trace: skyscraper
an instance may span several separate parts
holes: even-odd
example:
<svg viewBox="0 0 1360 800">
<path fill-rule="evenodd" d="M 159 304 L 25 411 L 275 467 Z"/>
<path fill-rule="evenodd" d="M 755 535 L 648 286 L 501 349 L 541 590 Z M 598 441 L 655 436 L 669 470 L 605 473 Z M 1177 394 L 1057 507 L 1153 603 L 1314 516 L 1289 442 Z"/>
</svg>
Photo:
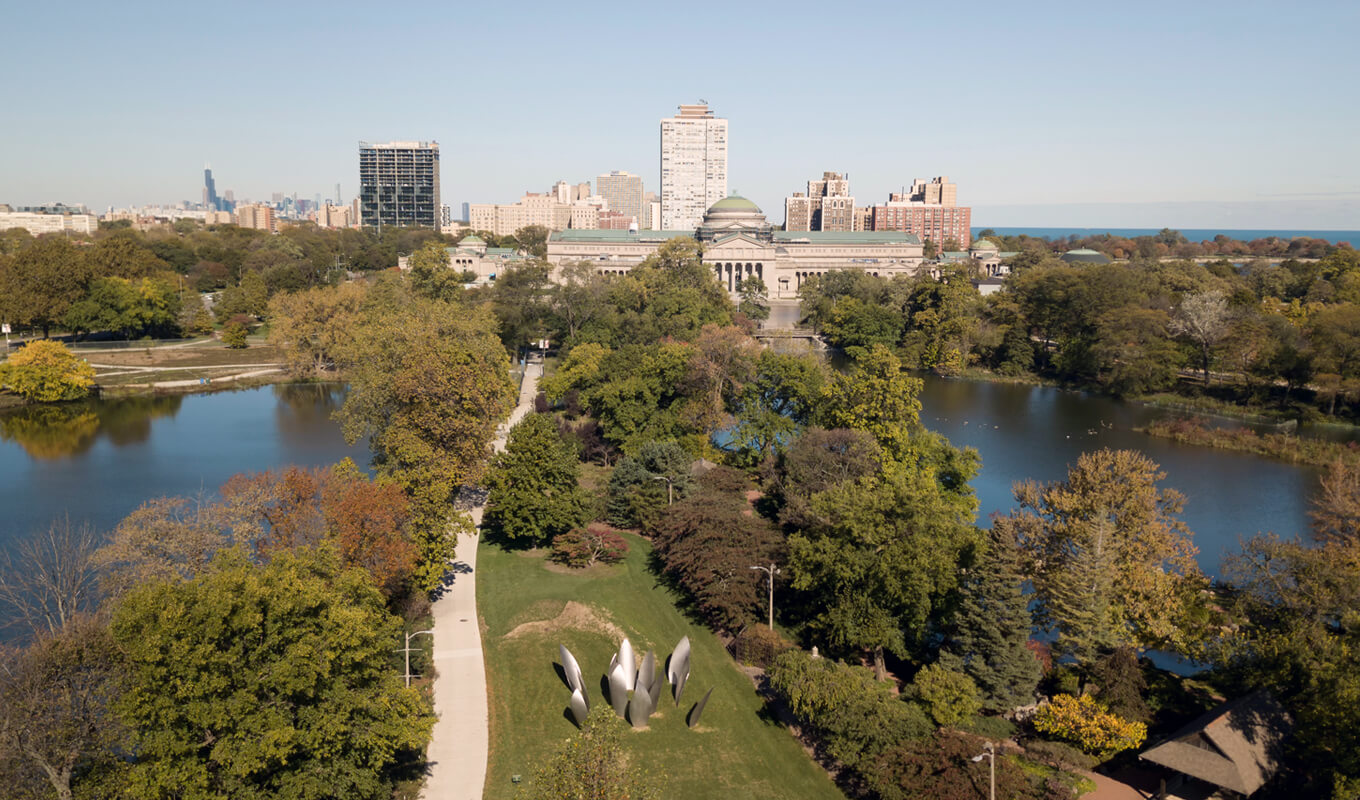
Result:
<svg viewBox="0 0 1360 800">
<path fill-rule="evenodd" d="M 222 210 L 215 188 L 215 182 L 210 168 L 205 165 L 204 173 L 203 205 L 206 210 Z"/>
<path fill-rule="evenodd" d="M 641 226 L 644 222 L 643 203 L 643 183 L 641 177 L 624 171 L 611 171 L 610 173 L 599 175 L 596 180 L 597 193 L 607 201 L 609 210 L 619 213 L 634 220 Z"/>
<path fill-rule="evenodd" d="M 807 194 L 797 193 L 785 200 L 785 231 L 829 231 L 848 232 L 854 230 L 854 198 L 850 196 L 848 179 L 836 172 L 824 172 L 821 180 L 807 181 Z"/>
<path fill-rule="evenodd" d="M 680 105 L 676 117 L 661 119 L 661 230 L 695 230 L 701 222 L 705 211 L 727 195 L 728 120 L 714 117 L 706 104 Z"/>
<path fill-rule="evenodd" d="M 439 228 L 441 212 L 439 146 L 437 142 L 398 141 L 385 143 L 360 142 L 359 159 L 360 204 L 361 224 L 365 226 L 418 226 Z"/>
</svg>

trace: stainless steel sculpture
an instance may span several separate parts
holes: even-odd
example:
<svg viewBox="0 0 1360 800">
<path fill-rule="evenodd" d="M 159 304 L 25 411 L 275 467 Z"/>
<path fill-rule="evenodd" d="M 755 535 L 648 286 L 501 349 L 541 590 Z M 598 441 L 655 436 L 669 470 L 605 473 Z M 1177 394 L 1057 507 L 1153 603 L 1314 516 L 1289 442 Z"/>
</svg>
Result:
<svg viewBox="0 0 1360 800">
<path fill-rule="evenodd" d="M 627 680 L 625 676 L 625 670 L 622 664 L 614 663 L 608 677 L 610 701 L 615 713 L 621 718 L 625 718 L 628 702 L 628 695 Z"/>
<path fill-rule="evenodd" d="M 649 692 L 639 689 L 634 691 L 628 707 L 628 720 L 633 727 L 638 729 L 647 727 L 649 718 L 653 710 Z"/>
<path fill-rule="evenodd" d="M 685 636 L 680 641 L 674 650 L 667 666 L 667 678 L 673 689 L 675 703 L 678 708 L 684 685 L 690 674 L 690 659 L 691 647 L 689 637 Z"/>
<path fill-rule="evenodd" d="M 618 663 L 623 666 L 625 672 L 627 683 L 626 689 L 630 691 L 634 689 L 636 664 L 633 649 L 629 639 L 625 637 L 620 644 L 618 655 Z"/>
<path fill-rule="evenodd" d="M 579 689 L 573 689 L 570 700 L 570 708 L 572 715 L 576 721 L 578 727 L 583 726 L 589 713 L 589 704 L 587 699 L 583 692 Z"/>
<path fill-rule="evenodd" d="M 688 722 L 688 727 L 692 729 L 698 725 L 705 707 L 714 689 L 710 688 L 690 712 Z"/>
<path fill-rule="evenodd" d="M 566 680 L 570 688 L 581 693 L 585 697 L 586 691 L 580 667 L 575 658 L 565 646 L 560 644 L 559 653 Z"/>
<path fill-rule="evenodd" d="M 662 681 L 657 677 L 650 686 L 648 691 L 652 713 L 655 713 L 658 706 L 660 696 L 662 687 Z"/>
<path fill-rule="evenodd" d="M 645 687 L 649 692 L 652 685 L 659 682 L 656 667 L 655 651 L 649 650 L 644 657 L 641 665 L 637 673 L 634 689 L 639 690 Z"/>
</svg>

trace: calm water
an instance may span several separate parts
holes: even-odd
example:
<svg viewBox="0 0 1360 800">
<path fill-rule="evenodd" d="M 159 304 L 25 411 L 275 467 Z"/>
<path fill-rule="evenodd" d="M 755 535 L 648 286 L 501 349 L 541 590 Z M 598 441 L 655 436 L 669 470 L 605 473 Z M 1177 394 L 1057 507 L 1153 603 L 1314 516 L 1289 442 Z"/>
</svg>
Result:
<svg viewBox="0 0 1360 800">
<path fill-rule="evenodd" d="M 344 397 L 339 386 L 298 385 L 269 387 L 208 395 L 128 399 L 0 414 L 0 547 L 66 514 L 107 531 L 144 500 L 158 496 L 212 492 L 236 472 L 265 470 L 289 464 L 321 466 L 349 456 L 362 466 L 369 456 L 363 443 L 348 448 L 331 416 Z M 1141 449 L 1168 473 L 1164 483 L 1188 495 L 1184 517 L 1195 536 L 1203 568 L 1216 573 L 1224 552 L 1235 548 L 1240 538 L 1263 530 L 1294 537 L 1306 529 L 1307 500 L 1317 483 L 1316 471 L 1240 454 L 1182 446 L 1134 433 L 1131 428 L 1164 413 L 1099 397 L 1045 388 L 926 378 L 922 420 L 957 445 L 976 447 L 982 458 L 982 471 L 974 481 L 982 518 L 1012 508 L 1011 483 L 1027 478 L 1043 481 L 1061 479 L 1082 452 L 1105 447 Z"/>
<path fill-rule="evenodd" d="M 1042 482 L 1060 480 L 1083 452 L 1107 448 L 1141 450 L 1167 474 L 1160 485 L 1178 490 L 1187 497 L 1182 518 L 1193 533 L 1202 569 L 1216 575 L 1224 554 L 1238 548 L 1239 540 L 1268 530 L 1290 539 L 1307 531 L 1307 503 L 1318 484 L 1317 470 L 1275 462 L 1246 454 L 1181 445 L 1134 432 L 1133 427 L 1167 416 L 1169 412 L 1097 396 L 1049 388 L 925 377 L 921 419 L 930 428 L 948 437 L 954 445 L 977 448 L 983 467 L 972 483 L 979 500 L 979 514 L 983 524 L 993 512 L 1005 513 L 1015 506 L 1010 486 L 1016 481 L 1029 478 Z"/>
<path fill-rule="evenodd" d="M 1230 238 L 1243 241 L 1272 237 L 1288 239 L 1300 236 L 1325 240 L 1334 244 L 1347 241 L 1352 247 L 1360 248 L 1360 231 L 1315 230 L 1213 229 L 1178 229 L 1189 241 L 1198 242 L 1214 239 L 1217 235 L 1222 234 Z M 1052 228 L 992 227 L 998 235 L 1013 236 L 1022 234 L 1049 239 L 1064 238 L 1074 234 L 1083 237 L 1107 233 L 1125 237 L 1131 237 L 1157 234 L 1161 229 L 1127 228 Z M 984 226 L 972 228 L 972 234 L 975 238 L 980 231 L 988 228 Z"/>
<path fill-rule="evenodd" d="M 321 467 L 348 457 L 365 467 L 369 457 L 365 442 L 348 447 L 330 414 L 343 402 L 343 389 L 337 385 L 281 385 L 241 391 L 196 395 L 94 401 L 57 407 L 25 408 L 0 416 L 0 547 L 69 514 L 73 522 L 86 521 L 105 532 L 148 498 L 213 492 L 235 473 L 262 471 L 290 464 Z"/>
</svg>

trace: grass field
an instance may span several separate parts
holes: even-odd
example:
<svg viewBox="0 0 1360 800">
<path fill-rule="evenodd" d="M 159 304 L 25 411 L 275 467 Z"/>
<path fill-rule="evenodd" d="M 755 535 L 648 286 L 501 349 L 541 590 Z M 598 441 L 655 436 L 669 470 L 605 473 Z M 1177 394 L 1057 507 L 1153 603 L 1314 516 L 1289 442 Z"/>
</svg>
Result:
<svg viewBox="0 0 1360 800">
<path fill-rule="evenodd" d="M 599 681 L 619 643 L 619 631 L 629 637 L 639 658 L 649 649 L 655 649 L 662 679 L 665 659 L 684 634 L 692 641 L 692 671 L 678 710 L 666 689 L 649 729 L 627 734 L 630 756 L 658 778 L 665 798 L 841 798 L 845 797 L 783 727 L 761 715 L 762 703 L 748 677 L 739 670 L 715 636 L 677 611 L 672 594 L 647 569 L 648 543 L 627 533 L 631 553 L 623 564 L 570 573 L 544 561 L 544 552 L 512 552 L 484 543 L 478 553 L 478 606 L 482 619 L 490 698 L 491 748 L 486 799 L 514 797 L 513 774 L 530 781 L 539 764 L 576 731 L 566 714 L 569 692 L 556 670 L 558 643 L 566 644 L 578 660 L 591 691 L 591 704 L 605 704 Z M 687 729 L 684 719 L 690 708 L 711 686 L 715 689 L 697 730 Z"/>
</svg>

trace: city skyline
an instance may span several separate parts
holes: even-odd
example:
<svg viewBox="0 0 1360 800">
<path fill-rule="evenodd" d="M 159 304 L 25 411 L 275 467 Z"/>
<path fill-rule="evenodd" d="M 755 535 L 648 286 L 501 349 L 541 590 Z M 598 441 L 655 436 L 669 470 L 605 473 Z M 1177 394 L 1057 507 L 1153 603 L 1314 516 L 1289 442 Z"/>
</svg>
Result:
<svg viewBox="0 0 1360 800">
<path fill-rule="evenodd" d="M 540 7 L 532 27 L 497 9 L 436 10 L 416 28 L 398 14 L 358 22 L 362 6 L 339 2 L 323 17 L 302 9 L 273 7 L 268 27 L 247 13 L 230 19 L 176 6 L 131 20 L 114 7 L 80 4 L 75 16 L 42 7 L 13 20 L 16 61 L 64 64 L 7 85 L 0 98 L 12 119 L 0 168 L 0 202 L 26 205 L 60 200 L 99 208 L 198 200 L 204 161 L 212 162 L 219 195 L 228 186 L 240 197 L 267 197 L 282 188 L 305 197 L 330 195 L 335 182 L 356 186 L 353 142 L 417 139 L 442 142 L 444 203 L 506 203 L 535 187 L 624 169 L 660 188 L 655 120 L 702 99 L 731 124 L 728 186 L 772 214 L 808 177 L 831 169 L 848 175 L 862 198 L 882 198 L 921 175 L 951 175 L 979 225 L 1296 227 L 1351 229 L 1360 210 L 1360 166 L 1350 143 L 1360 132 L 1360 112 L 1342 101 L 1360 60 L 1344 40 L 1360 9 L 1318 2 L 1284 16 L 1267 4 L 1152 5 L 1118 11 L 1065 4 L 978 7 L 966 19 L 940 10 L 871 5 L 830 25 L 817 6 L 793 4 L 770 10 L 699 4 L 685 17 L 650 10 L 624 20 L 599 12 Z M 551 70 L 571 63 L 572 51 L 553 44 L 581 37 L 646 43 L 659 33 L 694 44 L 668 68 L 620 71 L 583 92 L 531 92 Z M 427 87 L 394 88 L 362 70 L 332 71 L 365 40 L 398 33 L 412 41 L 403 51 L 415 70 L 434 74 L 447 101 L 430 101 Z M 801 41 L 827 37 L 853 42 L 863 80 L 808 71 L 796 82 L 767 79 Z M 62 81 L 71 71 L 118 76 L 156 75 L 124 92 L 89 90 L 74 101 Z M 240 58 L 204 74 L 201 53 L 302 53 L 327 52 L 326 61 Z M 516 41 L 517 60 L 503 67 L 504 33 Z M 439 42 L 457 41 L 457 61 Z M 1123 55 L 1085 55 L 1118 46 Z"/>
</svg>

